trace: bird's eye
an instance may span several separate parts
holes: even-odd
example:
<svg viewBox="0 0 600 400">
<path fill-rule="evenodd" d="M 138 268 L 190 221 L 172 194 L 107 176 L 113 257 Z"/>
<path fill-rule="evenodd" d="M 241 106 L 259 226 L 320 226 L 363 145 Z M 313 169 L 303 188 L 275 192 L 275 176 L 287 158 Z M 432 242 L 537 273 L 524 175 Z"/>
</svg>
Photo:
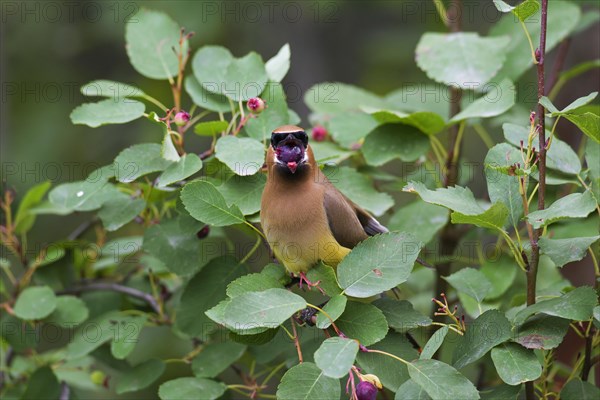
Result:
<svg viewBox="0 0 600 400">
<path fill-rule="evenodd" d="M 307 146 L 308 142 L 308 135 L 303 131 L 293 132 L 294 137 L 299 140 L 305 145 L 303 146 Z"/>
</svg>

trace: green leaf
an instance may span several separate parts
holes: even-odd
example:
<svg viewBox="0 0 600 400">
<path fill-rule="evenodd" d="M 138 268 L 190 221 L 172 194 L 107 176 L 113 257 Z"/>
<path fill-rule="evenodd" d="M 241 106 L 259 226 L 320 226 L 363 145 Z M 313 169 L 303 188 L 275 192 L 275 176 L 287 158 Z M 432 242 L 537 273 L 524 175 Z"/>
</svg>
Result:
<svg viewBox="0 0 600 400">
<path fill-rule="evenodd" d="M 176 327 L 183 332 L 193 337 L 206 334 L 207 327 L 211 320 L 203 313 L 218 304 L 220 301 L 226 298 L 226 289 L 228 284 L 245 273 L 245 266 L 230 256 L 223 256 L 212 260 L 197 274 L 189 281 L 183 290 L 180 302 L 176 309 Z"/>
<path fill-rule="evenodd" d="M 302 297 L 283 289 L 275 288 L 259 292 L 247 292 L 233 298 L 230 303 L 226 305 L 224 312 L 225 322 L 229 325 L 234 327 L 238 330 L 243 330 L 249 327 L 265 327 L 272 328 L 277 326 L 285 321 L 296 312 L 306 307 L 306 302 Z"/>
<path fill-rule="evenodd" d="M 512 226 L 517 226 L 523 213 L 523 204 L 521 196 L 519 192 L 519 177 L 501 173 L 497 168 L 501 168 L 510 167 L 522 161 L 520 152 L 511 145 L 504 143 L 496 145 L 488 151 L 485 161 L 485 172 L 488 191 L 490 199 L 493 203 L 501 202 L 505 205 L 509 212 L 509 219 Z"/>
<path fill-rule="evenodd" d="M 392 216 L 387 225 L 390 231 L 395 231 L 408 232 L 414 236 L 416 240 L 426 243 L 430 242 L 438 231 L 442 229 L 446 224 L 448 220 L 448 210 L 442 207 L 421 201 L 415 201 L 407 205 L 404 205 Z"/>
<path fill-rule="evenodd" d="M 408 125 L 416 128 L 427 135 L 434 135 L 443 130 L 446 124 L 443 118 L 435 112 L 423 111 L 419 111 L 409 114 L 407 114 L 401 111 L 389 110 L 379 110 L 368 108 L 364 108 L 364 111 L 369 112 L 380 124 L 399 123 Z"/>
<path fill-rule="evenodd" d="M 50 203 L 68 211 L 78 210 L 82 211 L 101 207 L 102 202 L 99 204 L 93 204 L 95 199 L 100 197 L 103 190 L 107 185 L 105 181 L 100 180 L 96 181 L 84 180 L 86 181 L 80 181 L 67 183 L 57 186 L 51 190 L 48 196 Z"/>
<path fill-rule="evenodd" d="M 115 334 L 111 343 L 111 354 L 117 359 L 125 359 L 134 349 L 139 340 L 140 334 L 147 320 L 146 315 L 136 315 L 131 317 L 126 324 L 123 324 L 116 329 Z"/>
<path fill-rule="evenodd" d="M 201 136 L 214 136 L 225 131 L 229 125 L 227 121 L 215 120 L 217 121 L 209 121 L 197 123 L 194 127 L 194 132 Z"/>
<path fill-rule="evenodd" d="M 31 213 L 29 210 L 39 204 L 51 186 L 51 181 L 46 181 L 34 186 L 27 191 L 20 202 L 13 222 L 15 233 L 22 234 L 30 230 L 35 222 L 35 214 Z"/>
<path fill-rule="evenodd" d="M 551 145 L 547 152 L 547 164 L 548 168 L 554 169 L 567 174 L 578 174 L 581 170 L 581 163 L 577 155 L 568 144 L 553 136 Z M 522 140 L 524 145 L 527 146 L 529 132 L 528 128 L 514 124 L 506 123 L 503 128 L 505 139 L 514 146 L 519 147 Z M 535 138 L 532 146 L 538 149 L 539 147 L 537 138 Z M 550 137 L 550 132 L 546 130 L 546 138 Z"/>
<path fill-rule="evenodd" d="M 189 76 L 185 78 L 184 85 L 186 91 L 190 96 L 194 103 L 204 109 L 217 112 L 230 112 L 231 109 L 228 98 L 222 94 L 210 92 L 204 88 L 202 86 L 194 76 Z"/>
<path fill-rule="evenodd" d="M 340 398 L 341 393 L 339 380 L 328 377 L 313 363 L 309 362 L 305 362 L 291 368 L 284 374 L 278 387 L 276 395 L 278 400 L 300 400 L 323 399 L 336 399 Z"/>
<path fill-rule="evenodd" d="M 343 194 L 359 206 L 372 213 L 377 216 L 383 215 L 394 203 L 393 199 L 389 194 L 377 191 L 373 186 L 371 179 L 365 175 L 360 173 L 353 168 L 344 166 L 342 167 L 327 165 L 323 168 L 323 172 L 331 183 Z"/>
<path fill-rule="evenodd" d="M 202 161 L 195 153 L 188 153 L 180 158 L 179 161 L 175 162 L 165 169 L 157 179 L 157 187 L 161 188 L 183 180 L 198 172 L 202 167 Z"/>
<path fill-rule="evenodd" d="M 486 390 L 482 390 L 480 393 L 482 400 L 518 400 L 523 385 L 517 385 L 513 386 L 505 384 L 500 384 L 500 385 Z"/>
<path fill-rule="evenodd" d="M 35 287 L 28 287 L 19 294 L 14 307 L 14 312 L 17 317 L 26 320 L 35 320 L 44 318 L 50 315 L 55 309 L 57 305 L 57 300 L 55 295 L 51 288 L 47 286 L 39 286 Z"/>
<path fill-rule="evenodd" d="M 528 220 L 535 229 L 547 226 L 555 222 L 568 218 L 584 218 L 596 208 L 596 202 L 591 192 L 587 191 L 583 193 L 573 193 L 561 198 L 553 203 L 547 209 L 531 212 L 527 217 Z"/>
<path fill-rule="evenodd" d="M 88 308 L 84 302 L 75 296 L 60 296 L 56 298 L 56 307 L 50 315 L 44 319 L 44 322 L 60 326 L 69 327 L 73 327 L 81 323 L 87 319 L 89 314 Z"/>
<path fill-rule="evenodd" d="M 500 115 L 512 108 L 515 103 L 516 97 L 516 89 L 513 83 L 509 79 L 505 79 L 498 83 L 490 83 L 484 86 L 483 89 L 488 89 L 484 95 L 467 106 L 458 114 L 451 118 L 450 123 L 459 122 L 466 119 L 477 118 L 488 118 Z"/>
<path fill-rule="evenodd" d="M 290 67 L 290 61 L 291 53 L 289 44 L 285 43 L 281 48 L 275 56 L 270 59 L 265 63 L 265 67 L 267 75 L 270 80 L 274 82 L 280 82 L 284 78 L 288 71 Z"/>
<path fill-rule="evenodd" d="M 127 183 L 135 181 L 139 177 L 158 171 L 163 171 L 170 166 L 173 162 L 162 157 L 162 150 L 161 145 L 152 143 L 143 143 L 134 145 L 120 152 L 114 161 L 115 175 L 119 182 Z"/>
<path fill-rule="evenodd" d="M 215 154 L 216 158 L 225 164 L 238 175 L 244 176 L 253 175 L 261 169 L 265 159 L 265 153 L 264 146 L 259 142 L 251 138 L 240 138 L 236 136 L 227 135 L 222 137 L 217 140 L 215 148 Z"/>
<path fill-rule="evenodd" d="M 226 226 L 236 224 L 240 224 L 245 222 L 244 216 L 238 207 L 234 205 L 228 206 L 223 196 L 211 183 L 204 181 L 195 181 L 185 185 L 181 192 L 181 199 L 187 211 L 196 219 L 214 226 Z"/>
<path fill-rule="evenodd" d="M 323 311 L 328 314 L 326 315 L 320 311 L 317 315 L 316 326 L 320 329 L 325 329 L 331 326 L 331 322 L 337 320 L 343 313 L 345 309 L 347 302 L 347 297 L 341 294 L 332 297 L 323 308 Z"/>
<path fill-rule="evenodd" d="M 261 57 L 257 53 L 251 52 L 241 58 L 235 58 L 227 49 L 217 46 L 204 46 L 197 51 L 192 60 L 192 67 L 194 75 L 203 88 L 212 93 L 222 94 L 234 101 L 245 101 L 262 93 L 268 81 L 266 69 Z"/>
<path fill-rule="evenodd" d="M 431 359 L 433 356 L 443 343 L 444 340 L 449 330 L 448 326 L 444 326 L 439 329 L 432 335 L 423 348 L 421 353 L 419 357 L 421 359 Z"/>
<path fill-rule="evenodd" d="M 416 192 L 426 202 L 442 206 L 465 215 L 476 215 L 483 214 L 485 211 L 474 198 L 473 194 L 469 188 L 464 188 L 459 186 L 444 188 L 439 188 L 435 190 L 428 190 L 424 183 L 411 181 L 402 190 L 406 192 Z"/>
<path fill-rule="evenodd" d="M 137 87 L 124 83 L 108 80 L 94 80 L 84 85 L 79 89 L 84 96 L 95 97 L 106 97 L 115 99 L 126 98 L 146 98 L 147 96 L 142 90 Z"/>
<path fill-rule="evenodd" d="M 413 309 L 413 304 L 406 300 L 397 300 L 387 297 L 376 300 L 373 304 L 382 311 L 390 327 L 400 332 L 405 332 L 420 327 L 430 326 L 432 322 L 430 318 Z"/>
<path fill-rule="evenodd" d="M 369 304 L 348 301 L 345 309 L 342 315 L 336 321 L 336 326 L 349 337 L 358 340 L 363 346 L 369 346 L 378 342 L 386 336 L 388 329 L 388 324 L 382 312 L 373 305 Z"/>
<path fill-rule="evenodd" d="M 592 101 L 598 96 L 598 92 L 593 92 L 588 95 L 577 99 L 567 106 L 562 110 L 558 110 L 552 103 L 548 97 L 544 96 L 540 98 L 539 103 L 545 107 L 549 112 L 549 116 L 554 117 L 561 115 L 575 114 L 573 112 L 584 106 L 588 104 Z"/>
<path fill-rule="evenodd" d="M 595 142 L 600 143 L 600 116 L 593 113 L 587 112 L 585 113 L 576 115 L 572 114 L 566 115 L 565 118 L 570 121 L 574 124 L 585 134 L 595 141 Z"/>
<path fill-rule="evenodd" d="M 266 144 L 270 139 L 273 130 L 279 126 L 285 125 L 289 123 L 289 111 L 284 90 L 282 85 L 270 81 L 261 95 L 268 107 L 263 112 L 249 119 L 244 128 L 249 137 Z"/>
<path fill-rule="evenodd" d="M 266 183 L 266 174 L 259 173 L 251 176 L 243 176 L 235 175 L 230 178 L 224 183 L 218 187 L 218 191 L 223 195 L 228 205 L 236 205 L 244 215 L 251 215 L 256 213 L 260 210 L 262 194 Z"/>
<path fill-rule="evenodd" d="M 72 360 L 80 358 L 88 354 L 110 340 L 122 337 L 126 340 L 127 334 L 131 332 L 128 327 L 137 326 L 136 320 L 141 317 L 126 315 L 116 311 L 110 311 L 90 320 L 89 320 L 78 326 L 73 335 L 66 349 L 66 360 Z M 93 307 L 91 312 L 93 313 Z"/>
<path fill-rule="evenodd" d="M 397 391 L 394 400 L 431 400 L 431 397 L 426 393 L 424 389 L 411 379 L 409 379 L 400 386 Z"/>
<path fill-rule="evenodd" d="M 371 107 L 380 109 L 384 109 L 388 106 L 384 100 L 380 97 L 359 87 L 338 82 L 322 82 L 308 89 L 304 96 L 304 101 L 311 111 L 322 113 L 334 113 L 346 111 L 358 111 L 365 107 Z"/>
<path fill-rule="evenodd" d="M 423 244 L 407 233 L 387 233 L 368 238 L 356 246 L 342 261 L 338 267 L 337 272 L 340 285 L 348 296 L 364 298 L 378 294 L 394 287 L 407 280 Z"/>
<path fill-rule="evenodd" d="M 588 248 L 600 238 L 600 236 L 596 236 L 592 237 L 582 237 L 567 239 L 550 239 L 546 237 L 539 238 L 539 246 L 543 254 L 548 255 L 557 267 L 561 267 L 568 263 L 581 260 L 586 256 Z"/>
<path fill-rule="evenodd" d="M 180 26 L 165 13 L 147 9 L 142 7 L 126 25 L 125 37 L 127 54 L 132 65 L 138 72 L 146 77 L 154 79 L 164 79 L 177 76 L 179 68 L 178 57 L 173 48 L 179 53 Z M 182 51 L 183 56 L 187 55 L 188 43 L 185 39 Z"/>
<path fill-rule="evenodd" d="M 493 0 L 495 5 L 498 10 L 505 13 L 512 12 L 519 20 L 524 21 L 533 15 L 537 13 L 540 7 L 539 0 L 526 0 L 521 3 L 517 6 L 513 7 L 501 0 Z"/>
<path fill-rule="evenodd" d="M 392 391 L 398 391 L 402 383 L 406 381 L 409 377 L 406 365 L 397 360 L 383 354 L 364 352 L 360 351 L 357 357 L 357 360 L 360 367 L 367 373 L 375 374 L 386 388 Z M 418 352 L 408 340 L 404 334 L 390 332 L 383 340 L 368 348 L 383 351 L 400 357 L 406 360 L 413 360 L 418 358 Z"/>
<path fill-rule="evenodd" d="M 225 308 L 232 302 L 229 298 L 222 301 L 218 304 L 205 312 L 205 313 L 210 319 L 218 324 L 223 326 L 231 331 L 230 337 L 237 342 L 245 344 L 249 344 L 256 345 L 270 341 L 276 334 L 279 327 L 269 328 L 253 326 L 243 326 L 231 325 L 226 320 Z"/>
<path fill-rule="evenodd" d="M 580 321 L 586 320 L 590 318 L 594 308 L 598 303 L 598 298 L 593 288 L 587 286 L 583 286 L 575 289 L 567 293 L 557 297 L 540 301 L 535 304 L 529 306 L 517 313 L 513 321 L 518 325 L 522 324 L 529 317 L 537 313 L 543 313 L 547 315 L 555 316 L 571 320 Z"/>
<path fill-rule="evenodd" d="M 143 199 L 134 199 L 127 197 L 122 198 L 117 198 L 106 202 L 98 213 L 98 217 L 101 219 L 106 230 L 110 231 L 114 231 L 120 228 L 132 220 L 144 210 L 146 206 L 146 201 Z"/>
<path fill-rule="evenodd" d="M 563 387 L 560 393 L 560 398 L 563 400 L 591 400 L 596 399 L 600 397 L 600 389 L 594 385 L 588 382 L 584 381 L 576 377 L 566 383 Z"/>
<path fill-rule="evenodd" d="M 315 363 L 323 372 L 327 376 L 333 378 L 342 378 L 347 375 L 353 365 L 359 349 L 358 343 L 354 340 L 346 338 L 337 337 L 333 337 L 325 340 L 314 354 Z"/>
<path fill-rule="evenodd" d="M 336 273 L 333 268 L 327 265 L 320 261 L 316 266 L 309 270 L 307 274 L 307 278 L 312 282 L 320 281 L 320 288 L 324 290 L 327 296 L 332 297 L 342 293 L 342 291 L 337 280 Z"/>
<path fill-rule="evenodd" d="M 227 341 L 226 342 L 212 343 L 205 345 L 199 355 L 194 358 L 192 362 L 192 369 L 196 377 L 203 378 L 214 378 L 220 374 L 243 355 L 246 350 L 247 346 L 235 342 Z"/>
<path fill-rule="evenodd" d="M 226 294 L 232 298 L 250 292 L 260 292 L 269 289 L 277 288 L 284 289 L 283 285 L 276 279 L 268 275 L 261 273 L 254 273 L 252 274 L 245 275 L 231 282 L 227 287 Z"/>
<path fill-rule="evenodd" d="M 127 99 L 107 99 L 94 103 L 86 103 L 77 107 L 71 112 L 70 117 L 73 124 L 78 124 L 87 125 L 93 128 L 108 124 L 118 124 L 130 122 L 142 116 L 145 110 L 145 105 L 138 101 Z"/>
<path fill-rule="evenodd" d="M 345 111 L 335 114 L 325 123 L 328 131 L 332 138 L 344 148 L 351 148 L 362 142 L 363 139 L 374 129 L 378 126 L 377 121 L 370 115 L 364 112 L 350 111 Z"/>
<path fill-rule="evenodd" d="M 481 271 L 471 268 L 464 268 L 449 276 L 443 278 L 451 284 L 455 289 L 472 297 L 480 304 L 486 296 L 492 289 L 492 284 Z"/>
<path fill-rule="evenodd" d="M 22 395 L 21 399 L 57 399 L 61 394 L 61 386 L 58 381 L 56 376 L 50 366 L 43 366 L 35 370 L 35 371 L 27 381 L 27 387 Z"/>
<path fill-rule="evenodd" d="M 499 310 L 488 310 L 482 314 L 469 325 L 465 334 L 459 338 L 457 346 L 454 351 L 453 358 L 453 366 L 459 369 L 478 360 L 494 347 L 501 343 L 505 342 L 511 338 L 511 325 L 507 318 Z"/>
<path fill-rule="evenodd" d="M 492 284 L 492 288 L 485 297 L 488 299 L 494 299 L 498 298 L 506 292 L 512 284 L 517 274 L 517 267 L 513 259 L 506 257 L 501 257 L 498 259 L 490 258 L 485 261 L 480 270 Z"/>
<path fill-rule="evenodd" d="M 479 395 L 476 388 L 469 380 L 448 364 L 435 360 L 428 359 L 426 360 L 418 360 L 408 364 L 408 371 L 411 379 L 424 389 L 433 400 L 451 399 L 460 399 L 464 400 L 475 399 L 479 399 Z"/>
<path fill-rule="evenodd" d="M 158 395 L 161 400 L 180 400 L 184 399 L 189 400 L 214 400 L 222 396 L 228 388 L 224 383 L 207 379 L 187 377 L 182 377 L 163 383 L 159 388 Z"/>
<path fill-rule="evenodd" d="M 415 161 L 425 154 L 429 148 L 429 141 L 428 137 L 417 129 L 411 126 L 402 124 L 386 124 L 378 127 L 371 132 L 366 138 L 361 150 L 368 164 L 374 166 L 380 166 L 394 159 L 398 158 L 403 161 L 410 162 Z"/>
<path fill-rule="evenodd" d="M 465 215 L 457 212 L 451 213 L 451 222 L 455 224 L 472 224 L 477 226 L 494 230 L 502 230 L 506 223 L 509 212 L 506 206 L 502 203 L 499 202 L 494 204 L 483 213 L 478 215 Z"/>
<path fill-rule="evenodd" d="M 421 37 L 416 49 L 416 59 L 418 67 L 425 72 L 430 79 L 447 85 L 465 89 L 473 89 L 474 85 L 482 85 L 495 76 L 502 66 L 505 60 L 506 50 L 509 44 L 509 37 L 481 37 L 476 33 L 467 32 L 463 33 L 451 33 L 445 34 L 428 32 Z"/>
<path fill-rule="evenodd" d="M 162 360 L 158 360 L 155 358 L 151 358 L 122 373 L 119 378 L 115 387 L 115 391 L 119 394 L 134 392 L 148 387 L 162 375 L 165 370 L 165 364 Z"/>
<path fill-rule="evenodd" d="M 395 109 L 402 110 L 408 112 L 425 112 L 437 114 L 442 118 L 442 121 L 447 121 L 449 117 L 451 99 L 447 96 L 442 96 L 441 93 L 447 93 L 447 88 L 445 85 L 431 82 L 425 83 L 421 82 L 417 82 L 405 84 L 388 94 L 385 98 L 386 102 Z"/>
<path fill-rule="evenodd" d="M 329 164 L 338 164 L 347 159 L 355 153 L 354 151 L 345 150 L 340 147 L 334 143 L 330 141 L 324 141 L 322 142 L 312 142 L 311 147 L 315 155 L 315 159 L 319 165 L 323 164 L 326 162 Z"/>
<path fill-rule="evenodd" d="M 514 82 L 527 70 L 533 65 L 532 53 L 527 37 L 519 25 L 520 21 L 512 15 L 505 15 L 492 27 L 489 34 L 495 39 L 508 38 L 508 45 L 502 52 L 507 57 L 496 77 L 496 81 L 507 78 Z M 570 2 L 557 0 L 549 2 L 547 24 L 554 28 L 547 31 L 546 40 L 546 53 L 548 53 L 570 33 L 577 25 L 581 14 L 579 5 Z M 540 16 L 538 12 L 536 18 L 528 18 L 524 23 L 534 45 L 540 41 Z M 528 16 L 524 8 L 521 17 Z"/>
<path fill-rule="evenodd" d="M 510 385 L 517 385 L 524 382 L 533 381 L 540 377 L 542 372 L 542 367 L 533 351 L 525 348 L 518 344 L 514 343 L 504 343 L 491 350 L 491 355 L 494 365 L 501 379 L 506 383 Z"/>
<path fill-rule="evenodd" d="M 586 144 L 585 155 L 586 164 L 589 171 L 589 176 L 592 183 L 591 187 L 592 193 L 595 198 L 597 203 L 600 204 L 600 144 L 593 141 L 588 140 Z"/>
<path fill-rule="evenodd" d="M 151 226 L 144 232 L 143 250 L 161 261 L 171 271 L 179 275 L 189 275 L 194 273 L 200 269 L 207 261 L 201 249 L 201 242 L 197 237 L 195 232 L 189 232 L 181 229 L 181 217 L 178 219 L 164 220 L 160 223 Z M 198 224 L 198 231 L 202 224 Z"/>
</svg>

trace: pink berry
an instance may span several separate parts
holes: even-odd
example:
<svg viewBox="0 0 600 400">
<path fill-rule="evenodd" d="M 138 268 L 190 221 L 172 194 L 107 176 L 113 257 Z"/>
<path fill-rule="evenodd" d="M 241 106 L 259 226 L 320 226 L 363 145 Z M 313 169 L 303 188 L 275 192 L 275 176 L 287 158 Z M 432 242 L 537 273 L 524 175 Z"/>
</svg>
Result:
<svg viewBox="0 0 600 400">
<path fill-rule="evenodd" d="M 312 137 L 314 141 L 320 142 L 325 140 L 327 136 L 327 131 L 323 126 L 319 125 L 316 125 L 312 130 Z"/>
<path fill-rule="evenodd" d="M 258 97 L 256 97 L 248 100 L 247 105 L 248 110 L 254 114 L 259 114 L 264 110 L 266 106 L 265 101 Z"/>
<path fill-rule="evenodd" d="M 174 118 L 174 123 L 178 126 L 182 126 L 186 124 L 190 120 L 190 116 L 187 112 L 183 111 L 181 111 L 177 113 Z"/>
</svg>

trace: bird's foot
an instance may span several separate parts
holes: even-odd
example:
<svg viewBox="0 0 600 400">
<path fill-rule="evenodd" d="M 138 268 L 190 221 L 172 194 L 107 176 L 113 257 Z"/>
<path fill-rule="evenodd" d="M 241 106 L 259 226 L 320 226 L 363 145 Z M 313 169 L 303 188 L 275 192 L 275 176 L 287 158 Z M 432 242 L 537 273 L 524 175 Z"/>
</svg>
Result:
<svg viewBox="0 0 600 400">
<path fill-rule="evenodd" d="M 306 276 L 304 272 L 300 272 L 299 277 L 299 288 L 302 289 L 303 287 L 303 282 L 305 282 L 309 289 L 309 290 L 313 288 L 314 287 L 318 289 L 324 296 L 326 294 L 320 286 L 320 280 L 316 282 L 311 282 Z"/>
</svg>

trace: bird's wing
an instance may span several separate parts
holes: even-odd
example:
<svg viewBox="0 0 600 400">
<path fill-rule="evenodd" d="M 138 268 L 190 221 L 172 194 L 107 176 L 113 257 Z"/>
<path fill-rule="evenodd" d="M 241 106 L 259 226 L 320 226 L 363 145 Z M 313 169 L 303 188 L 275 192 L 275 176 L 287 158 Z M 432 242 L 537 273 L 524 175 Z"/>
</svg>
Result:
<svg viewBox="0 0 600 400">
<path fill-rule="evenodd" d="M 389 231 L 368 213 L 356 205 L 335 188 L 330 182 L 326 181 L 322 183 L 325 187 L 324 194 L 324 205 L 330 229 L 334 237 L 339 244 L 348 248 L 352 248 L 360 242 L 368 237 L 380 233 L 388 232 Z"/>
</svg>

